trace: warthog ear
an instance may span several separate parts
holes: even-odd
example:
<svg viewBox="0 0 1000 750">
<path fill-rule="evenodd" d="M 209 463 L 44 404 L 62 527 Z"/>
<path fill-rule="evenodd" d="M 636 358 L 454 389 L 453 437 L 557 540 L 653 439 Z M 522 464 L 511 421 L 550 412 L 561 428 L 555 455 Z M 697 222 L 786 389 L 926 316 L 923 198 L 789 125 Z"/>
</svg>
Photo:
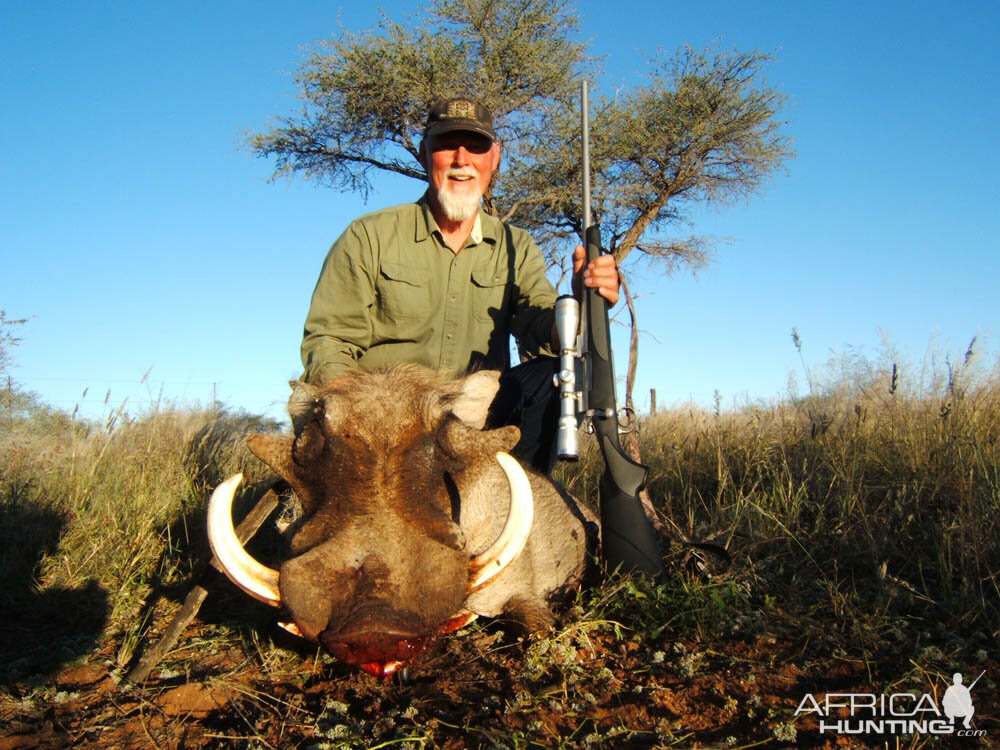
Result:
<svg viewBox="0 0 1000 750">
<path fill-rule="evenodd" d="M 301 480 L 293 457 L 294 443 L 293 439 L 288 437 L 270 434 L 255 434 L 247 437 L 247 443 L 252 452 L 280 476 L 289 483 L 306 510 L 315 506 L 313 492 L 308 485 Z"/>
<path fill-rule="evenodd" d="M 499 371 L 479 371 L 467 376 L 459 381 L 460 391 L 450 405 L 451 412 L 466 424 L 481 430 L 484 427 L 488 411 L 499 387 Z"/>
<path fill-rule="evenodd" d="M 270 434 L 256 434 L 248 436 L 246 441 L 248 446 L 255 455 L 283 478 L 287 480 L 294 474 L 294 468 L 292 464 L 292 440 L 286 437 Z"/>
<path fill-rule="evenodd" d="M 476 429 L 453 417 L 448 419 L 441 428 L 439 434 L 439 443 L 448 455 L 466 464 L 485 459 L 492 460 L 497 452 L 510 452 L 520 439 L 520 430 L 515 426 L 508 426 L 486 431 Z"/>
<path fill-rule="evenodd" d="M 288 402 L 288 411 L 292 421 L 294 434 L 299 435 L 303 428 L 321 407 L 317 400 L 316 395 L 319 389 L 315 386 L 301 381 L 290 381 L 289 385 L 293 390 Z"/>
</svg>

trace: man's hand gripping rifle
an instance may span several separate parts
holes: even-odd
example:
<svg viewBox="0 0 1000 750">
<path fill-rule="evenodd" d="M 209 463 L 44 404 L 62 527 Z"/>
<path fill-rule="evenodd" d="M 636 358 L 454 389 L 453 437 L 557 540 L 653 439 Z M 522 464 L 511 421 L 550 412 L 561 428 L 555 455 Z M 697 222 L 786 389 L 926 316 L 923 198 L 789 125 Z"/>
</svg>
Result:
<svg viewBox="0 0 1000 750">
<path fill-rule="evenodd" d="M 607 301 L 594 289 L 584 289 L 582 304 L 573 296 L 560 296 L 555 307 L 560 346 L 560 370 L 557 378 L 560 391 L 560 415 L 557 442 L 558 457 L 563 460 L 576 460 L 578 456 L 578 426 L 587 421 L 588 430 L 596 434 L 605 465 L 599 484 L 602 545 L 602 554 L 608 570 L 639 571 L 656 578 L 664 576 L 663 560 L 651 525 L 644 512 L 638 494 L 645 484 L 648 469 L 627 456 L 620 443 Z M 600 230 L 591 220 L 589 137 L 587 85 L 585 80 L 582 85 L 583 225 L 587 264 L 601 253 Z"/>
</svg>

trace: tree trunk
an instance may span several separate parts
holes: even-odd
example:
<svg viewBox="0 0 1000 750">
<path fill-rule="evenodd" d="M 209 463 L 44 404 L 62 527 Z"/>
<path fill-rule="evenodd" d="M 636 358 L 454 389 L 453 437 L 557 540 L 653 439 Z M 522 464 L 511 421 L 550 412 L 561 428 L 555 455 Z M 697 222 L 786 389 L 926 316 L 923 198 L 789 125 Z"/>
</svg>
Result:
<svg viewBox="0 0 1000 750">
<path fill-rule="evenodd" d="M 621 287 L 630 317 L 630 339 L 628 365 L 626 380 L 625 407 L 628 411 L 632 429 L 624 435 L 624 446 L 631 459 L 641 464 L 641 459 L 638 436 L 639 423 L 637 413 L 634 408 L 633 393 L 638 357 L 638 330 L 634 302 L 623 272 L 619 269 Z M 644 487 L 638 494 L 647 517 L 658 534 L 665 535 L 667 531 L 652 503 L 648 490 Z"/>
</svg>

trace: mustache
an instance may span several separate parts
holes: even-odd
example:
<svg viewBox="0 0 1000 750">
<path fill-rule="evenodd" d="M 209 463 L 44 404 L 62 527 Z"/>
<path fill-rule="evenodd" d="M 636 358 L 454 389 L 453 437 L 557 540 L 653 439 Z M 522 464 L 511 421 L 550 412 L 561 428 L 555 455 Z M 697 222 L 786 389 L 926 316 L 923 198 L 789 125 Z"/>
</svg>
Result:
<svg viewBox="0 0 1000 750">
<path fill-rule="evenodd" d="M 478 175 L 475 169 L 471 167 L 459 167 L 457 168 L 451 168 L 447 169 L 444 175 L 446 179 L 454 177 L 469 177 L 475 179 Z"/>
</svg>

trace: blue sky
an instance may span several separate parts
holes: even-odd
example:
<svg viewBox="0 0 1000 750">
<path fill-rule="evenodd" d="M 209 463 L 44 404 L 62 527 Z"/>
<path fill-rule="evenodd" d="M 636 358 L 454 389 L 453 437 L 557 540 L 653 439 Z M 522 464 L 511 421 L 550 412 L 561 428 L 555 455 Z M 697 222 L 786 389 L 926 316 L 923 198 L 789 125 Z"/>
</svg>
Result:
<svg viewBox="0 0 1000 750">
<path fill-rule="evenodd" d="M 413 181 L 381 179 L 368 202 L 297 179 L 268 183 L 272 166 L 241 147 L 243 135 L 298 107 L 292 76 L 310 44 L 335 34 L 374 26 L 379 6 L 330 2 L 42 2 L 5 2 L 0 13 L 0 136 L 5 146 L 0 185 L 0 305 L 10 318 L 29 317 L 15 353 L 14 378 L 54 406 L 96 417 L 123 403 L 136 414 L 158 398 L 185 404 L 219 399 L 233 407 L 281 416 L 289 379 L 299 375 L 298 345 L 308 301 L 325 253 L 347 222 L 364 211 L 415 198 L 422 188 Z M 830 358 L 848 354 L 877 360 L 887 339 L 916 376 L 928 353 L 958 363 L 974 335 L 985 367 L 996 368 L 996 280 L 1000 277 L 997 132 L 1000 5 L 994 2 L 706 2 L 677 4 L 622 1 L 578 3 L 583 35 L 605 59 L 606 76 L 591 85 L 597 94 L 641 83 L 647 52 L 690 44 L 771 51 L 767 80 L 788 95 L 787 129 L 798 155 L 749 203 L 698 213 L 677 232 L 720 236 L 715 263 L 696 277 L 649 275 L 637 283 L 642 338 L 637 403 L 645 409 L 652 386 L 662 406 L 692 401 L 710 407 L 717 389 L 726 408 L 788 396 L 790 374 L 804 393 L 807 375 L 790 338 L 794 326 L 801 336 L 806 367 L 816 374 Z M 394 19 L 410 11 L 412 4 L 392 1 L 380 5 Z"/>
</svg>

